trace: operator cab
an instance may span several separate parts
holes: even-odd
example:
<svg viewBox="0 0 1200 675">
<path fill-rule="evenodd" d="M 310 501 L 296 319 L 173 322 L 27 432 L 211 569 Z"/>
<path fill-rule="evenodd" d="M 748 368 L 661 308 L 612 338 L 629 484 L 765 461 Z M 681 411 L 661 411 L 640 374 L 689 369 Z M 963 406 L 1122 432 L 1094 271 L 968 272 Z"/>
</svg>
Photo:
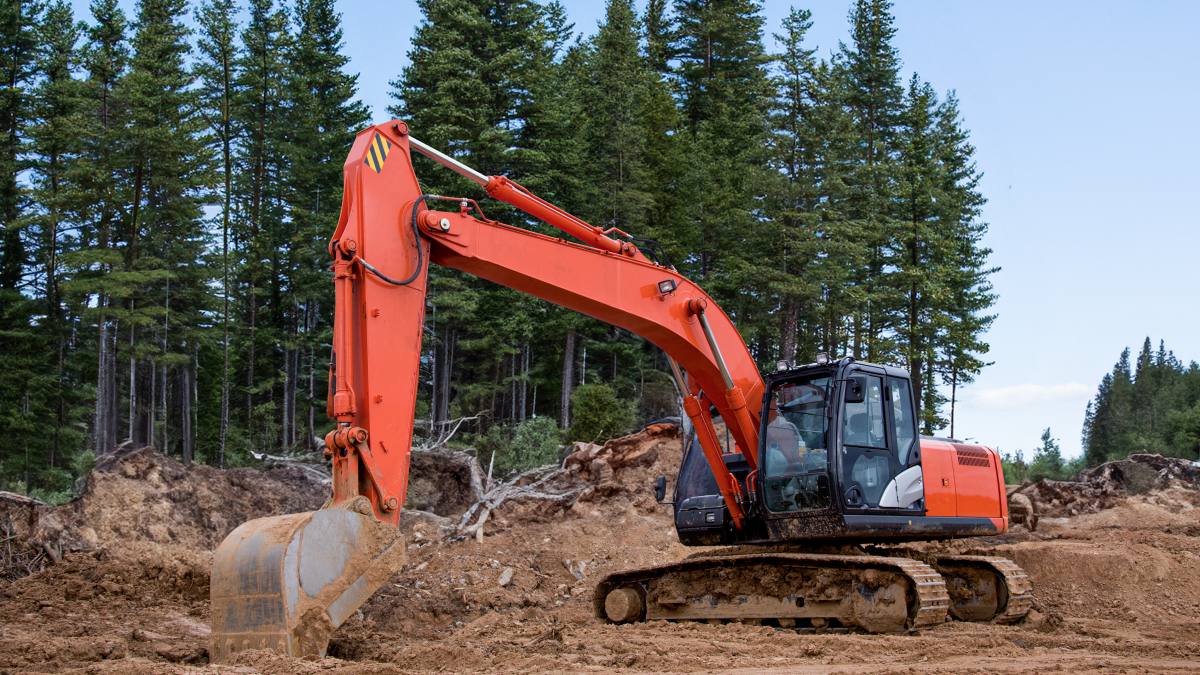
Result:
<svg viewBox="0 0 1200 675">
<path fill-rule="evenodd" d="M 845 512 L 890 510 L 923 511 L 923 492 L 913 399 L 906 371 L 845 360 L 835 366 L 807 367 L 770 376 L 764 411 L 765 422 L 761 455 L 763 504 L 768 513 L 779 514 L 831 509 L 834 485 Z"/>
<path fill-rule="evenodd" d="M 927 510 L 913 395 L 908 372 L 897 368 L 858 362 L 848 357 L 838 361 L 783 368 L 767 376 L 762 411 L 757 473 L 751 472 L 741 453 L 723 455 L 727 466 L 749 496 L 745 526 L 739 531 L 729 526 L 727 512 L 702 452 L 694 441 L 686 451 L 675 490 L 676 526 L 683 544 L 704 545 L 804 539 L 852 537 L 861 540 L 911 537 Z"/>
</svg>

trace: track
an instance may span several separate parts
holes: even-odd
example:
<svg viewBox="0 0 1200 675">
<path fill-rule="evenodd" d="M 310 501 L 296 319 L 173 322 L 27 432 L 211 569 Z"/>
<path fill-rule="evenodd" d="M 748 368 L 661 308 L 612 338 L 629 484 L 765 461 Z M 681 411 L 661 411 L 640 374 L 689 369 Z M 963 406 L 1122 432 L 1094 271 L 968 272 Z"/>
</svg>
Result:
<svg viewBox="0 0 1200 675">
<path fill-rule="evenodd" d="M 1032 587 L 1025 572 L 1009 559 L 984 556 L 943 556 L 929 564 L 912 558 L 791 553 L 717 554 L 687 559 L 676 563 L 609 574 L 598 583 L 593 601 L 593 614 L 602 621 L 620 623 L 654 620 L 773 622 L 783 627 L 813 628 L 846 627 L 882 634 L 938 624 L 950 617 L 963 621 L 1012 623 L 1026 616 L 1032 605 Z"/>
<path fill-rule="evenodd" d="M 704 621 L 776 621 L 780 626 L 821 628 L 841 626 L 877 633 L 894 632 L 945 622 L 951 600 L 942 576 L 928 564 L 908 558 L 811 554 L 765 553 L 691 558 L 677 563 L 610 574 L 597 584 L 592 610 L 600 620 L 617 623 L 662 619 Z"/>
</svg>

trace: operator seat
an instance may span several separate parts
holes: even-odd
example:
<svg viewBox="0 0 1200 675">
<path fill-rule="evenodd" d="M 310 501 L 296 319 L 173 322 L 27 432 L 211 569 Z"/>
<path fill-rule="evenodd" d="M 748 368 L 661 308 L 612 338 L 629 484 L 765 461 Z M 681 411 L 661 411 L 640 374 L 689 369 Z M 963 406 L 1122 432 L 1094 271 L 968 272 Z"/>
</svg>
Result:
<svg viewBox="0 0 1200 675">
<path fill-rule="evenodd" d="M 767 466 L 766 477 L 773 477 L 787 473 L 792 466 L 800 462 L 799 448 L 800 440 L 799 432 L 796 426 L 782 416 L 778 416 L 768 424 L 766 444 L 767 450 Z"/>
<path fill-rule="evenodd" d="M 851 415 L 847 418 L 846 429 L 844 435 L 844 444 L 851 445 L 866 446 L 870 446 L 868 416 L 865 412 Z"/>
</svg>

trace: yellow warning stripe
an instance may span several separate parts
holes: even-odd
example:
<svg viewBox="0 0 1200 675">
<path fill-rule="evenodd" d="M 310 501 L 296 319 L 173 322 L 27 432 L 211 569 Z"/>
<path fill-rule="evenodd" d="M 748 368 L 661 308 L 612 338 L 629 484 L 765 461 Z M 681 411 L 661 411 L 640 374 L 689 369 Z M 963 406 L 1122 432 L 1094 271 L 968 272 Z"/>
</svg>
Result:
<svg viewBox="0 0 1200 675">
<path fill-rule="evenodd" d="M 386 160 L 392 144 L 384 138 L 377 132 L 370 143 L 366 154 L 365 163 L 369 166 L 377 173 L 381 171 L 383 165 Z"/>
</svg>

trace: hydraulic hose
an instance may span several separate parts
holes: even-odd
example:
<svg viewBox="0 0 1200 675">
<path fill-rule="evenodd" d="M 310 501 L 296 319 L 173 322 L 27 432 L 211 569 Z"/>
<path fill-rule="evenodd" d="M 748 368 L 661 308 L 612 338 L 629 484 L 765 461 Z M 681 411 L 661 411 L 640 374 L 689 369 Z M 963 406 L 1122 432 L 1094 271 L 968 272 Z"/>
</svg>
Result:
<svg viewBox="0 0 1200 675">
<path fill-rule="evenodd" d="M 412 218 L 412 226 L 414 237 L 417 247 L 418 256 L 417 265 L 412 275 L 404 281 L 397 281 L 390 278 L 372 266 L 359 256 L 354 257 L 366 269 L 383 281 L 390 284 L 399 286 L 409 284 L 415 280 L 420 273 L 424 263 L 423 254 L 417 220 L 419 206 L 427 199 L 448 199 L 437 195 L 423 194 L 413 203 Z"/>
</svg>

